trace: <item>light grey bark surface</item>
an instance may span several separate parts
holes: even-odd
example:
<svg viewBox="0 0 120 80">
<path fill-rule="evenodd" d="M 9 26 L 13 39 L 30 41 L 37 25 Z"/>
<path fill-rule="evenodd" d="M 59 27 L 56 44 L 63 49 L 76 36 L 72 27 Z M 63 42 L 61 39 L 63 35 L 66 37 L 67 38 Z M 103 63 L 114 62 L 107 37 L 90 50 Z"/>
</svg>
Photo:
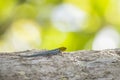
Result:
<svg viewBox="0 0 120 80">
<path fill-rule="evenodd" d="M 66 52 L 61 55 L 56 55 L 49 57 L 41 57 L 43 56 L 36 57 L 32 57 L 28 58 L 24 57 L 23 58 L 16 55 L 23 54 L 30 54 L 35 52 L 38 50 L 33 50 L 13 53 L 1 53 L 0 56 L 0 80 L 120 80 L 120 49 L 109 49 L 107 50 L 102 50 L 98 51 L 90 50 L 92 51 L 81 50 L 83 51 Z"/>
</svg>

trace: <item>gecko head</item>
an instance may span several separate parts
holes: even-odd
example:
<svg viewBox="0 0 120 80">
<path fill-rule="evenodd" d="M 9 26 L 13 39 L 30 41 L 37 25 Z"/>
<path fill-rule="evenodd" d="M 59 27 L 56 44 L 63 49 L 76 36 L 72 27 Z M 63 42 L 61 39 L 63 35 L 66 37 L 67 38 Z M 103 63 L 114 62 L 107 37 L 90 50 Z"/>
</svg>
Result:
<svg viewBox="0 0 120 80">
<path fill-rule="evenodd" d="M 59 47 L 60 51 L 64 51 L 68 48 L 64 47 L 60 47 L 60 49 Z"/>
</svg>

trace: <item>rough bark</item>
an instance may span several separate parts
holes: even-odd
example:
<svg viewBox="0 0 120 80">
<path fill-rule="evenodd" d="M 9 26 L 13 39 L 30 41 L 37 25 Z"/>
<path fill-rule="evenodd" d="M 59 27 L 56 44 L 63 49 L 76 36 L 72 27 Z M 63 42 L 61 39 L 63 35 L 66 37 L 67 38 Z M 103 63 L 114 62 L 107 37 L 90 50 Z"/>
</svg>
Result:
<svg viewBox="0 0 120 80">
<path fill-rule="evenodd" d="M 107 49 L 109 50 L 104 50 L 96 51 L 92 50 L 88 51 L 84 50 L 80 51 L 68 52 L 63 53 L 61 57 L 61 55 L 56 55 L 48 57 L 38 56 L 40 57 L 32 57 L 28 58 L 24 57 L 23 58 L 16 55 L 25 54 L 31 54 L 36 52 L 40 52 L 37 50 L 30 50 L 21 52 L 7 53 L 1 53 L 0 56 L 0 80 L 120 80 L 120 49 Z"/>
</svg>

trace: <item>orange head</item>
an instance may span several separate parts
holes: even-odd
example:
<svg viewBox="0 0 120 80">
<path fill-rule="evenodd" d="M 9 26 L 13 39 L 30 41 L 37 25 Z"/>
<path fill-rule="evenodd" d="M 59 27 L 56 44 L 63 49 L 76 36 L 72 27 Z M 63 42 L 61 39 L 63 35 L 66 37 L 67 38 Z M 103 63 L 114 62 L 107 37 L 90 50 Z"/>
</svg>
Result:
<svg viewBox="0 0 120 80">
<path fill-rule="evenodd" d="M 68 48 L 64 47 L 57 48 L 61 51 L 64 51 Z"/>
</svg>

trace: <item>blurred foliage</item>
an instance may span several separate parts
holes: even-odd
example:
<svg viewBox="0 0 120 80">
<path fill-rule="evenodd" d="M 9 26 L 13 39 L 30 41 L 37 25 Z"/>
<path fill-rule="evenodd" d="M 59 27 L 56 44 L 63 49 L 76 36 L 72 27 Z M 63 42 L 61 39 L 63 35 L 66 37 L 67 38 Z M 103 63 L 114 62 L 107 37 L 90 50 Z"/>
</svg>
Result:
<svg viewBox="0 0 120 80">
<path fill-rule="evenodd" d="M 119 34 L 120 30 L 120 7 L 119 9 L 120 1 L 118 0 L 0 0 L 0 51 L 15 51 L 29 49 L 37 48 L 38 49 L 50 49 L 59 47 L 64 46 L 68 48 L 67 50 L 70 51 L 84 49 L 93 49 L 92 46 L 97 34 L 105 27 L 109 25 Z M 118 47 L 120 46 L 115 46 Z"/>
</svg>

